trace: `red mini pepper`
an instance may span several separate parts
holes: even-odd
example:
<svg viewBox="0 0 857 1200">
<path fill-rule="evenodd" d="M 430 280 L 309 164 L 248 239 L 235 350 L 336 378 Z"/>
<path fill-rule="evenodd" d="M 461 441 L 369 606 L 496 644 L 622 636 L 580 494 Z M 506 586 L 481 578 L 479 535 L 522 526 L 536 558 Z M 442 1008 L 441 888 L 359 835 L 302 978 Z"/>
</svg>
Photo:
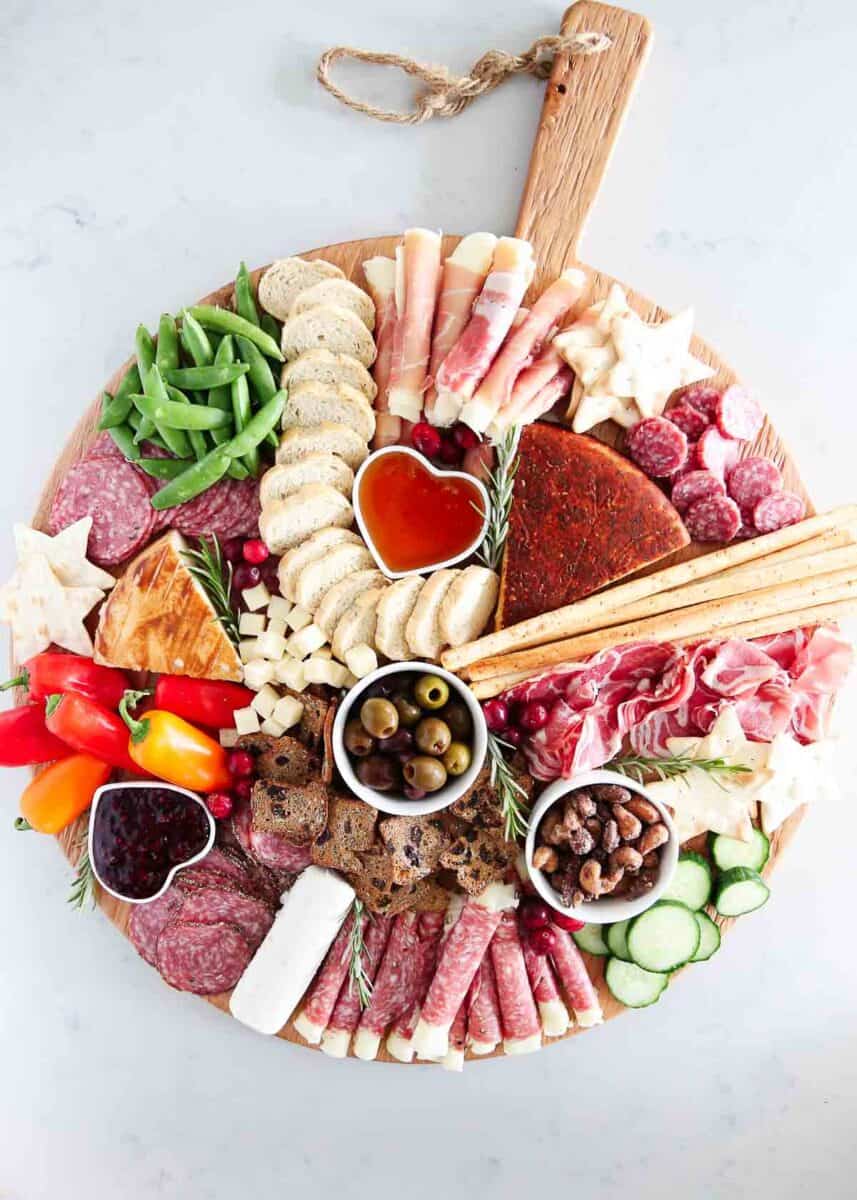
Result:
<svg viewBox="0 0 857 1200">
<path fill-rule="evenodd" d="M 20 766 L 41 764 L 66 757 L 70 752 L 70 748 L 47 728 L 43 704 L 26 704 L 0 714 L 0 766 Z"/>
<path fill-rule="evenodd" d="M 49 697 L 46 707 L 46 725 L 49 730 L 74 750 L 91 755 L 114 767 L 137 774 L 139 769 L 128 753 L 128 729 L 122 718 L 103 705 L 84 696 L 69 693 L 64 695 L 56 694 Z"/>
<path fill-rule="evenodd" d="M 252 692 L 240 684 L 180 676 L 160 675 L 156 686 L 154 698 L 154 708 L 174 713 L 188 720 L 215 729 L 232 728 L 234 711 L 249 706 L 254 698 Z"/>
<path fill-rule="evenodd" d="M 72 692 L 96 701 L 115 710 L 130 684 L 125 672 L 117 668 L 97 664 L 90 658 L 68 653 L 49 651 L 35 656 L 25 663 L 20 675 L 0 685 L 0 691 L 18 686 L 27 688 L 30 699 L 43 700 L 56 693 Z"/>
</svg>

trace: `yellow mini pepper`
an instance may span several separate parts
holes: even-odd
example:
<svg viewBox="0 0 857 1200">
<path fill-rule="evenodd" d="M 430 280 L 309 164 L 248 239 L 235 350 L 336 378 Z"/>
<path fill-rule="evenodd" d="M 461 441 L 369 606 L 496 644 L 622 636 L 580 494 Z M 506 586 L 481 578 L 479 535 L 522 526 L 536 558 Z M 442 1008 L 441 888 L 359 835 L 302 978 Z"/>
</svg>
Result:
<svg viewBox="0 0 857 1200">
<path fill-rule="evenodd" d="M 174 713 L 156 709 L 150 710 L 138 719 L 131 716 L 128 711 L 145 693 L 127 692 L 119 706 L 119 711 L 129 728 L 128 752 L 133 761 L 143 770 L 165 781 L 194 791 L 211 792 L 230 788 L 231 778 L 227 763 L 227 754 L 217 741 Z"/>
</svg>

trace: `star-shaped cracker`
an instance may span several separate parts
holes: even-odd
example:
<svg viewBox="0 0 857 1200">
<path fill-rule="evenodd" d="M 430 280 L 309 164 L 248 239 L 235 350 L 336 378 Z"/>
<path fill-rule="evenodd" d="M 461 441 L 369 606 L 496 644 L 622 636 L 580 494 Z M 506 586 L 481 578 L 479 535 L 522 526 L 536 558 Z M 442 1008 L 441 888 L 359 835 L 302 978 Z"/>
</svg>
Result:
<svg viewBox="0 0 857 1200">
<path fill-rule="evenodd" d="M 86 558 L 87 543 L 92 524 L 92 517 L 85 517 L 63 529 L 53 537 L 19 523 L 12 526 L 18 562 L 22 563 L 33 554 L 43 555 L 48 561 L 59 582 L 66 587 L 97 587 L 107 591 L 115 585 L 115 579 L 111 574 L 90 562 Z"/>
<path fill-rule="evenodd" d="M 766 835 L 772 834 L 799 806 L 835 792 L 835 784 L 830 771 L 829 762 L 830 743 L 825 742 L 802 745 L 787 733 L 779 735 L 768 748 L 767 766 L 772 776 L 758 794 L 762 829 Z"/>
<path fill-rule="evenodd" d="M 96 587 L 67 587 L 60 583 L 45 554 L 31 554 L 19 564 L 10 582 L 0 589 L 0 616 L 12 626 L 14 660 L 20 664 L 54 643 L 74 653 L 89 656 L 93 650 L 92 642 L 84 624 L 84 618 L 103 597 L 103 589 Z"/>
</svg>

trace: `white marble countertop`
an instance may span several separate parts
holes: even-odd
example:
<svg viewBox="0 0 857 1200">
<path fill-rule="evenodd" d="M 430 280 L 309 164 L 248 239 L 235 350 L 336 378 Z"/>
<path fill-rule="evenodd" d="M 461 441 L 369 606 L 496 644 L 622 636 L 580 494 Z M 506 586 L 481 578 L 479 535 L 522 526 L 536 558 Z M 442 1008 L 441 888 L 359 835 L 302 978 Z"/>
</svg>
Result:
<svg viewBox="0 0 857 1200">
<path fill-rule="evenodd" d="M 3 772 L 0 862 L 3 963 L 0 986 L 0 1198 L 169 1197 L 191 1200 L 247 1195 L 507 1197 L 564 1191 L 581 1197 L 732 1196 L 853 1196 L 857 1152 L 853 1132 L 857 1061 L 857 960 L 853 948 L 853 783 L 844 743 L 839 762 L 844 799 L 810 816 L 776 876 L 772 903 L 741 923 L 716 959 L 678 979 L 659 1005 L 531 1058 L 469 1066 L 463 1075 L 337 1062 L 252 1035 L 204 1004 L 169 991 L 105 920 L 67 909 L 68 872 L 52 842 L 11 832 L 23 772 Z M 0 352 L 4 422 L 2 577 L 11 569 L 10 521 L 30 515 L 43 480 L 82 407 L 130 350 L 134 328 L 228 280 L 242 257 L 252 264 L 321 244 L 425 223 L 455 231 L 512 228 L 540 105 L 539 85 L 519 78 L 457 119 L 416 129 L 381 126 L 339 108 L 312 80 L 319 51 L 335 42 L 414 53 L 462 71 L 490 45 L 518 51 L 558 27 L 560 4 L 437 0 L 421 9 L 389 0 L 219 3 L 111 0 L 6 0 L 1 11 Z M 855 180 L 853 51 L 857 10 L 844 0 L 723 0 L 716 4 L 647 0 L 656 46 L 588 230 L 583 255 L 671 307 L 695 303 L 698 327 L 760 392 L 797 457 L 819 506 L 854 499 L 857 349 L 853 328 Z M 846 729 L 856 714 L 853 687 L 841 709 Z M 367 93 L 380 99 L 384 85 L 363 76 Z"/>
</svg>

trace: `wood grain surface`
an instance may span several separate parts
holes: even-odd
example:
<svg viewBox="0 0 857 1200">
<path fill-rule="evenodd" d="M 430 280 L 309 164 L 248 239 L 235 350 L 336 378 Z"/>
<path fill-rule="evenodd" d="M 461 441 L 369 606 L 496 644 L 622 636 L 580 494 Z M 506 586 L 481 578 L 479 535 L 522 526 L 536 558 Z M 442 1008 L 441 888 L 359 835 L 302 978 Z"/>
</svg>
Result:
<svg viewBox="0 0 857 1200">
<path fill-rule="evenodd" d="M 603 55 L 575 59 L 571 65 L 561 56 L 555 64 L 546 94 L 518 219 L 517 234 L 534 242 L 540 269 L 531 291 L 536 295 L 565 266 L 578 261 L 580 237 L 619 132 L 625 112 L 651 42 L 651 31 L 645 19 L 627 11 L 583 0 L 566 11 L 562 27 L 564 33 L 593 29 L 609 34 L 614 44 Z M 94 437 L 100 403 L 100 394 L 78 422 L 44 487 L 33 523 L 45 530 L 53 496 L 67 469 L 83 456 Z M 392 255 L 400 235 L 344 242 L 301 253 L 308 258 L 323 258 L 338 265 L 350 279 L 363 284 L 361 262 L 374 255 Z M 807 497 L 796 468 L 772 425 L 767 421 L 756 442 L 746 452 L 770 456 L 783 471 L 785 486 Z M 603 981 L 603 960 L 585 956 L 607 1020 L 627 1011 L 611 997 Z M 773 836 L 771 858 L 764 872 L 767 876 L 797 830 L 805 810 L 799 808 Z M 718 385 L 736 382 L 735 373 L 711 347 L 697 337 L 692 352 L 716 368 Z M 132 908 L 103 893 L 99 899 L 100 907 L 124 935 Z M 647 321 L 661 320 L 668 313 L 624 283 L 632 306 Z M 74 863 L 87 820 L 82 819 L 57 838 L 67 858 Z M 604 297 L 614 279 L 588 266 L 592 281 L 588 302 Z M 200 302 L 231 306 L 231 282 L 204 297 Z M 129 359 L 104 385 L 112 393 L 133 360 Z M 228 994 L 208 998 L 210 1003 L 228 1013 Z M 288 1025 L 278 1037 L 305 1046 Z M 720 958 L 695 968 L 716 974 Z M 615 431 L 602 427 L 594 432 L 615 443 Z M 444 237 L 444 253 L 449 253 L 459 238 Z M 152 970 L 152 986 L 164 986 Z M 379 1059 L 393 1062 L 382 1048 Z M 254 283 L 265 268 L 253 271 Z M 724 930 L 734 922 L 719 921 Z M 587 1031 L 572 1029 L 568 1037 Z M 697 546 L 690 553 L 705 552 Z"/>
</svg>

